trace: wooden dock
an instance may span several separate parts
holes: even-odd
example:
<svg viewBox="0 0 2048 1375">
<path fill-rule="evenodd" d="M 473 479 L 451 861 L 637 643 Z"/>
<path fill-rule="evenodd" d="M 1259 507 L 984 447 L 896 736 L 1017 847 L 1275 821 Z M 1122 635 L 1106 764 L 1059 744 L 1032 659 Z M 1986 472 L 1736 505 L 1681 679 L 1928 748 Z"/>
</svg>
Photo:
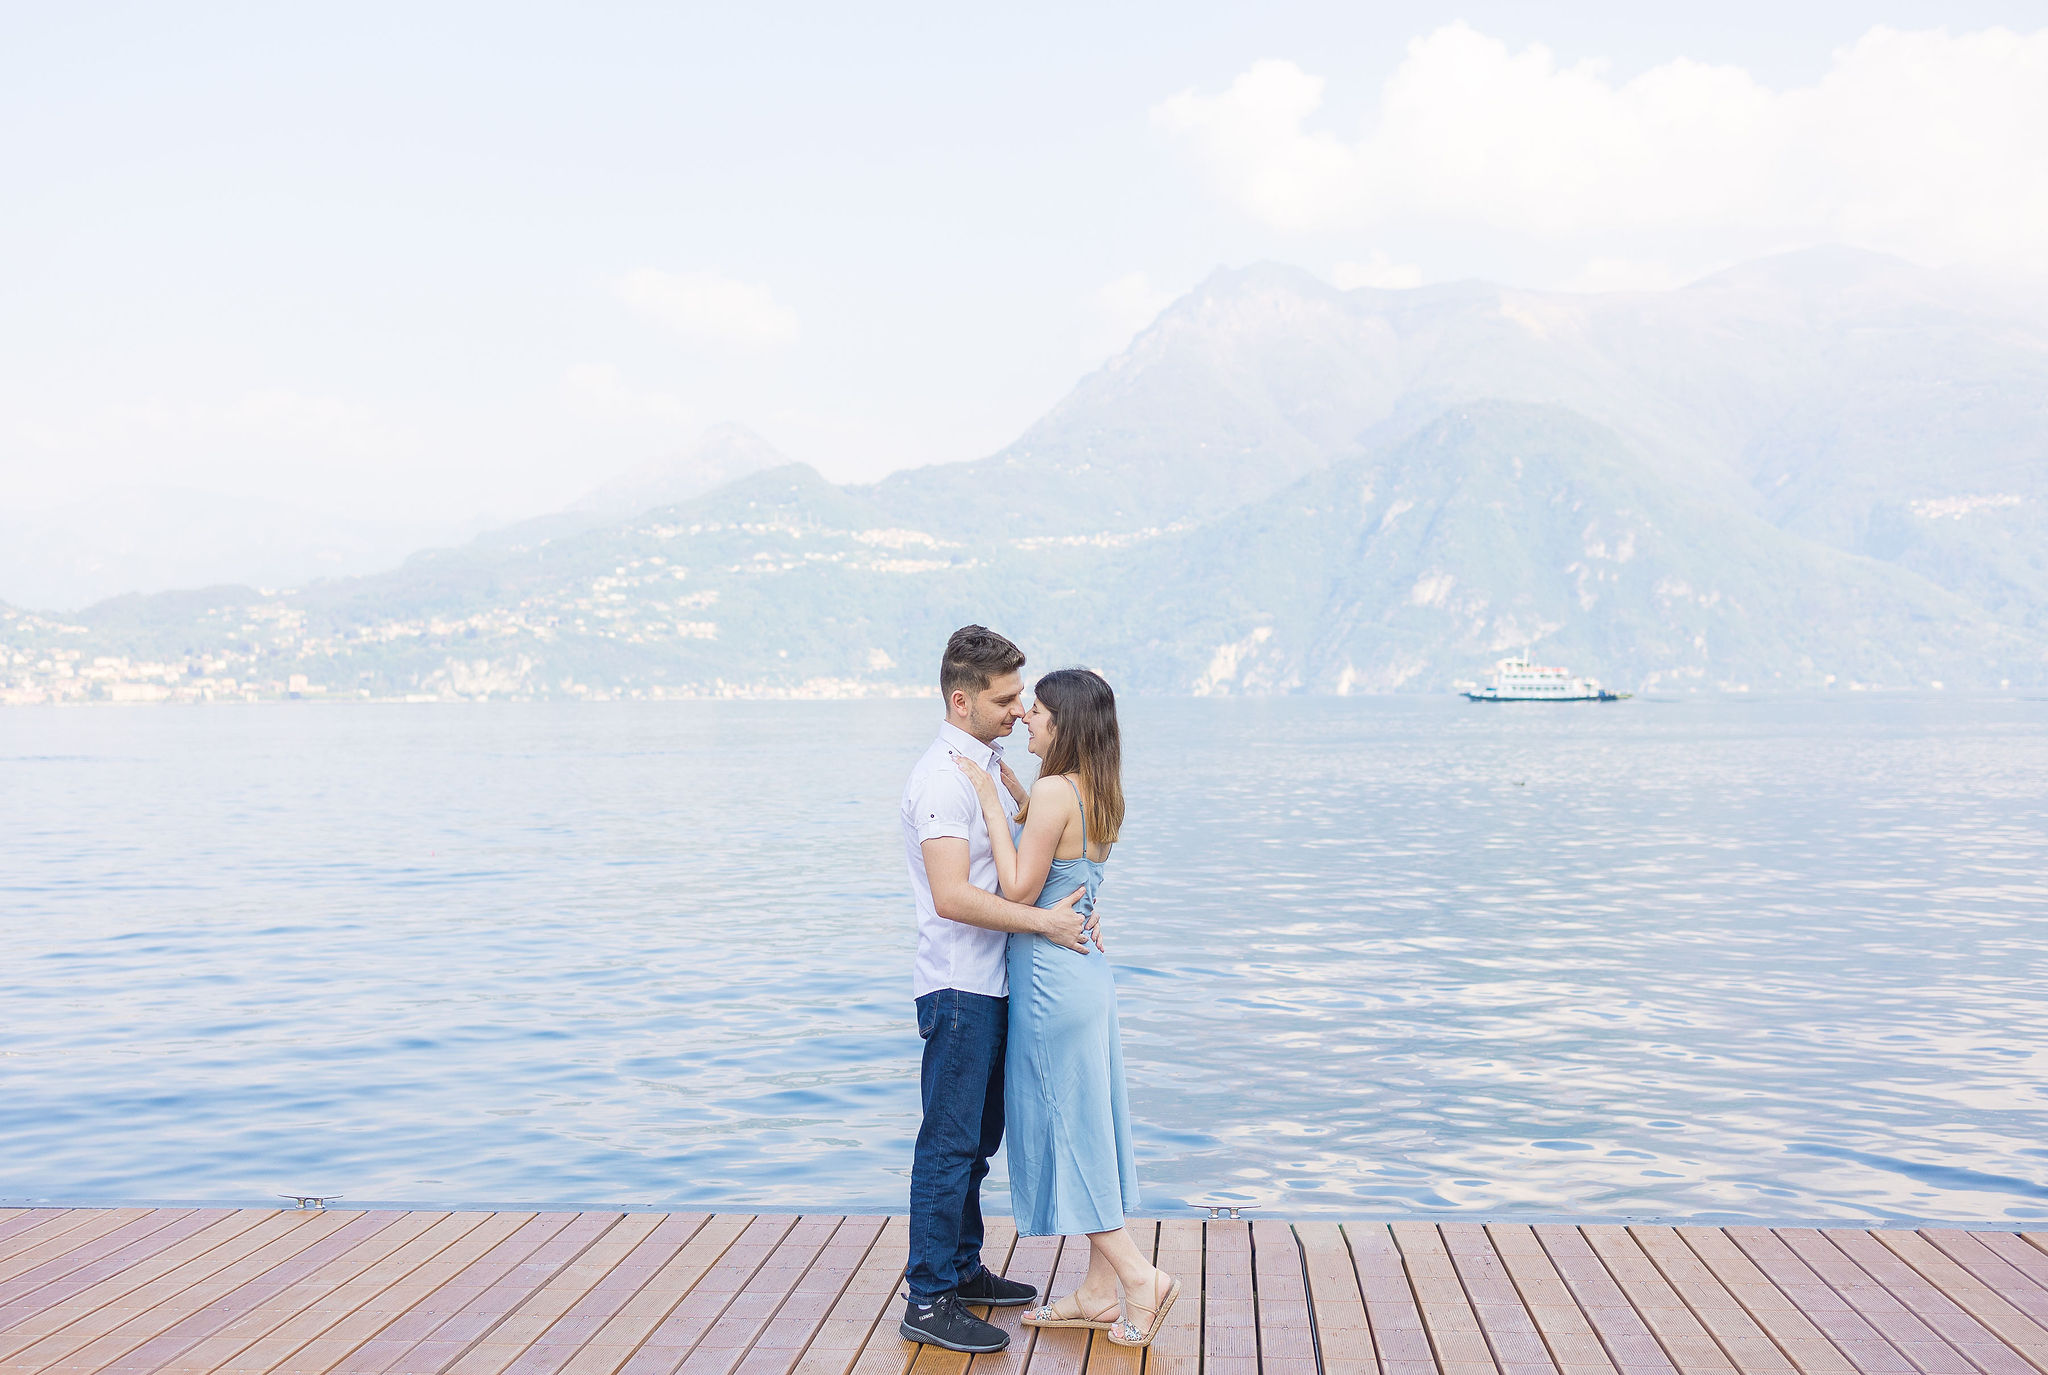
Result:
<svg viewBox="0 0 2048 1375">
<path fill-rule="evenodd" d="M 1018 1334 L 1007 1352 L 971 1360 L 898 1338 L 904 1221 L 877 1217 L 618 1212 L 281 1211 L 265 1209 L 79 1208 L 0 1210 L 0 1372 L 88 1372 L 535 1375 L 1387 1375 L 2041 1375 L 2048 1370 L 2048 1232 L 1440 1223 L 1145 1222 L 1136 1228 L 1161 1265 L 1184 1277 L 1184 1295 L 1149 1354 L 1113 1346 L 1096 1333 L 1018 1329 L 1015 1309 L 995 1317 Z M 1014 1277 L 1064 1292 L 1085 1268 L 1085 1240 L 1019 1238 L 1001 1221 L 984 1254 Z"/>
</svg>

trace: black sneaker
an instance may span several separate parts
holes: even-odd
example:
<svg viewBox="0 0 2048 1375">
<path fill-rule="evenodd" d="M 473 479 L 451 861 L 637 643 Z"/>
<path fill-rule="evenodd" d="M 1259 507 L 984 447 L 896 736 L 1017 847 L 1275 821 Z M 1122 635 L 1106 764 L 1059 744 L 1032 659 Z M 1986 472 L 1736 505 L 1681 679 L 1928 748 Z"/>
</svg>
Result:
<svg viewBox="0 0 2048 1375">
<path fill-rule="evenodd" d="M 957 1287 L 955 1294 L 963 1304 L 977 1304 L 992 1307 L 1027 1306 L 1036 1300 L 1038 1292 L 1034 1286 L 997 1275 L 983 1266 L 973 1278 L 962 1283 Z"/>
<path fill-rule="evenodd" d="M 909 1341 L 934 1345 L 957 1352 L 988 1353 L 1004 1350 L 1011 1337 L 1001 1329 L 970 1314 L 953 1294 L 945 1294 L 929 1302 L 908 1298 L 905 1315 L 899 1326 L 900 1335 Z"/>
</svg>

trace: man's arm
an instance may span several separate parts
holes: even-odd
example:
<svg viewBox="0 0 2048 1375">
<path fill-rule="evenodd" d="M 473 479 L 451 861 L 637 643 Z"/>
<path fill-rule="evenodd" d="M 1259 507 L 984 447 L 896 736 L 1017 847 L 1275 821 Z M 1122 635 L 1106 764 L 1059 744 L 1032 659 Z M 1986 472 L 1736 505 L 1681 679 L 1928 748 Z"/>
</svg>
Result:
<svg viewBox="0 0 2048 1375">
<path fill-rule="evenodd" d="M 1036 908 L 1012 902 L 977 887 L 969 879 L 970 861 L 968 841 L 943 835 L 921 842 L 924 862 L 937 914 L 946 919 L 991 930 L 1042 935 L 1072 950 L 1085 954 L 1090 939 L 1089 920 L 1073 908 L 1086 891 L 1080 888 L 1052 908 Z"/>
</svg>

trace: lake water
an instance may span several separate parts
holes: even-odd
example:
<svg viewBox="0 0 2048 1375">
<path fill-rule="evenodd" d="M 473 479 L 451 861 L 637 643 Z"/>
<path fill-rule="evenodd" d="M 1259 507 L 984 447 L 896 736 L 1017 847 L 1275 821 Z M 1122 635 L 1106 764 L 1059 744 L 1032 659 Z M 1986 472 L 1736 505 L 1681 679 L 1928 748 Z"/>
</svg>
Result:
<svg viewBox="0 0 2048 1375">
<path fill-rule="evenodd" d="M 1436 699 L 1127 702 L 1130 820 L 1104 889 L 1148 1212 L 1220 1191 L 1262 1202 L 1270 1214 L 2011 1220 L 2048 1214 L 2048 702 L 1850 696 L 1493 707 Z M 932 733 L 935 702 L 27 708 L 0 712 L 0 1198 L 222 1200 L 316 1191 L 367 1201 L 695 1204 L 901 1212 L 918 1103 L 908 969 L 915 931 L 894 812 L 903 775 Z"/>
</svg>

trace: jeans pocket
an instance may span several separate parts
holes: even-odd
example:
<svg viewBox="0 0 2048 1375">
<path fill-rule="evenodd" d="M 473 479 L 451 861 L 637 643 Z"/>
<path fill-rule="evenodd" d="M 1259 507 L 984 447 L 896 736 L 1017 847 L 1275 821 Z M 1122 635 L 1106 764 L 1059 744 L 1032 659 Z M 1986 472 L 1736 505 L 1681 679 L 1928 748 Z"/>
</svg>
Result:
<svg viewBox="0 0 2048 1375">
<path fill-rule="evenodd" d="M 938 998 L 930 998 L 917 1001 L 916 1006 L 918 1031 L 921 1039 L 928 1040 L 937 1029 L 941 1012 Z"/>
</svg>

